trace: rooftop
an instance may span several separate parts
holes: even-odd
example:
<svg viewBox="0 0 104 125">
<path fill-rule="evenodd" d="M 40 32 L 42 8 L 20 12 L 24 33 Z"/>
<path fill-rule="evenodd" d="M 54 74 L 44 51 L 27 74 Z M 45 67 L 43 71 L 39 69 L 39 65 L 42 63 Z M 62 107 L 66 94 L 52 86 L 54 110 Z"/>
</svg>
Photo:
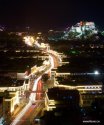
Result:
<svg viewBox="0 0 104 125">
<path fill-rule="evenodd" d="M 68 88 L 68 90 L 64 88 L 60 87 L 62 88 L 58 87 L 54 87 L 47 90 L 49 91 L 47 93 L 49 97 L 49 99 L 60 100 L 61 99 L 65 99 L 64 96 L 68 96 L 73 95 L 74 96 L 75 95 L 79 95 L 79 92 L 76 90 L 69 90 Z"/>
<path fill-rule="evenodd" d="M 68 75 L 70 76 L 66 76 L 64 77 L 60 76 L 56 77 L 56 78 L 59 83 L 59 84 L 64 85 L 70 85 L 74 86 L 81 85 L 101 85 L 102 84 L 98 77 L 100 76 L 96 76 L 96 79 L 94 76 L 90 75 Z"/>
<path fill-rule="evenodd" d="M 22 86 L 24 82 L 24 80 L 20 80 L 12 79 L 9 77 L 2 77 L 4 76 L 0 77 L 0 87 L 11 87 Z"/>
</svg>

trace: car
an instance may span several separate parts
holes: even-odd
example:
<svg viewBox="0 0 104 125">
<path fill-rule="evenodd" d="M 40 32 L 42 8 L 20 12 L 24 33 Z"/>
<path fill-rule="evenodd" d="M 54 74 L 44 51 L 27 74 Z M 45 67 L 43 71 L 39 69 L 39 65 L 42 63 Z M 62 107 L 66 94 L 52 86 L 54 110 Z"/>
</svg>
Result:
<svg viewBox="0 0 104 125">
<path fill-rule="evenodd" d="M 40 119 L 41 118 L 38 117 L 34 118 L 34 122 L 35 124 L 39 124 L 40 123 Z"/>
</svg>

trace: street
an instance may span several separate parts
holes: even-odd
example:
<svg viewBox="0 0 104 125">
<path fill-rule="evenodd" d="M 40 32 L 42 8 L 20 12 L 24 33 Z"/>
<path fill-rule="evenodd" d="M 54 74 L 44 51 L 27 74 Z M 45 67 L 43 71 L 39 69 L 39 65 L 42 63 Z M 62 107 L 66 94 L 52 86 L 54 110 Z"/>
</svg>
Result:
<svg viewBox="0 0 104 125">
<path fill-rule="evenodd" d="M 33 123 L 33 120 L 44 107 L 44 103 L 42 102 L 41 104 L 41 102 L 37 104 L 36 102 L 36 105 L 32 105 L 32 102 L 33 104 L 36 100 L 35 101 L 36 97 L 36 93 L 30 93 L 29 100 L 29 102 L 27 104 L 20 112 L 16 117 L 11 124 L 12 125 L 20 125 L 24 124 L 26 125 L 30 125 L 30 123 Z M 58 60 L 56 60 L 56 56 L 53 56 L 53 54 L 50 54 L 50 63 L 51 64 L 44 66 L 44 70 L 42 66 L 42 70 L 40 72 L 39 70 L 38 76 L 34 81 L 34 82 L 33 86 L 32 91 L 36 91 L 37 89 L 38 83 L 41 78 L 41 77 L 43 74 L 48 72 L 53 68 L 58 66 Z"/>
</svg>

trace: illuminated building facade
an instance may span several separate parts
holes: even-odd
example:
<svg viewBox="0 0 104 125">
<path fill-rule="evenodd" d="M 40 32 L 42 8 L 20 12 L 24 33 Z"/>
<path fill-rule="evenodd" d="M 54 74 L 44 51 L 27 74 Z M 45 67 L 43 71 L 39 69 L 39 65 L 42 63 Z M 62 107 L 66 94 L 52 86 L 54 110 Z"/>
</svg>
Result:
<svg viewBox="0 0 104 125">
<path fill-rule="evenodd" d="M 12 91 L 18 91 L 19 96 L 20 95 L 23 95 L 26 90 L 29 90 L 30 82 L 30 80 L 26 79 L 28 80 L 16 80 L 16 82 L 13 82 L 12 79 L 9 78 L 8 81 L 4 80 L 5 81 L 2 81 L 2 85 L 0 87 L 0 92 L 4 92 L 5 90 Z M 4 82 L 5 82 L 4 86 L 3 83 Z M 10 81 L 9 82 L 9 80 L 10 80 Z M 7 83 L 7 84 L 6 85 L 6 83 Z"/>
<path fill-rule="evenodd" d="M 78 90 L 71 90 L 63 88 L 58 87 L 54 87 L 47 90 L 49 91 L 46 92 L 45 101 L 45 110 L 46 108 L 44 115 L 43 122 L 44 120 L 44 125 L 49 124 L 49 122 L 50 122 L 55 125 L 58 124 L 66 124 L 70 125 L 68 124 L 77 125 L 75 124 L 81 125 L 82 121 L 81 115 L 80 113 L 80 109 L 79 100 L 80 96 Z M 76 117 L 76 121 L 75 119 Z"/>
<path fill-rule="evenodd" d="M 84 75 L 82 79 L 82 76 L 78 75 L 80 76 L 74 76 L 72 75 L 71 77 L 71 74 L 65 73 L 60 73 L 58 74 L 57 75 L 55 83 L 54 81 L 54 86 L 60 87 L 62 88 L 64 87 L 65 89 L 74 90 L 78 90 L 80 94 L 80 106 L 82 107 L 91 106 L 92 103 L 97 96 L 97 98 L 101 97 L 99 96 L 102 92 L 103 88 L 103 86 L 102 82 L 91 81 L 91 79 L 89 79 L 90 77 L 85 75 L 85 77 Z"/>
<path fill-rule="evenodd" d="M 72 90 L 66 89 L 63 87 L 64 88 L 58 87 L 54 87 L 49 89 L 48 89 L 46 93 L 45 100 L 45 106 L 47 111 L 54 110 L 52 109 L 59 108 L 71 108 L 69 109 L 73 108 L 77 108 L 75 107 L 79 106 L 79 100 L 80 96 L 78 90 Z"/>
<path fill-rule="evenodd" d="M 2 110 L 3 114 L 4 115 L 10 114 L 11 115 L 15 109 L 15 106 L 19 104 L 19 95 L 18 91 L 7 91 L 3 92 L 0 92 L 0 96 L 3 98 L 2 107 L 3 112 Z"/>
<path fill-rule="evenodd" d="M 63 37 L 65 39 L 69 39 L 82 38 L 82 36 L 83 34 L 85 38 L 86 38 L 91 35 L 93 34 L 97 34 L 98 32 L 97 28 L 96 27 L 94 22 L 90 22 L 82 21 L 73 26 L 69 29 L 67 30 L 69 31 L 65 31 L 65 33 Z"/>
</svg>

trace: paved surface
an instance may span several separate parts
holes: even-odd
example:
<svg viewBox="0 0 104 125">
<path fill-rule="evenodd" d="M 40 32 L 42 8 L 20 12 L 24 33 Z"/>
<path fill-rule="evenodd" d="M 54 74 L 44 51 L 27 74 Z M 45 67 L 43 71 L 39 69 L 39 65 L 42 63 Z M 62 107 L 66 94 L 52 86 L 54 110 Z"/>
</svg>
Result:
<svg viewBox="0 0 104 125">
<path fill-rule="evenodd" d="M 21 119 L 16 125 L 20 125 L 24 124 L 25 125 L 29 125 L 34 124 L 33 121 L 35 120 L 33 120 L 44 107 L 44 103 L 39 103 L 41 104 L 32 105 L 23 116 Z M 59 66 L 59 62 L 56 56 L 52 55 L 54 62 L 54 68 L 58 68 L 56 67 Z M 47 82 L 49 83 L 48 87 L 52 87 L 54 82 L 54 80 L 50 78 Z M 18 107 L 15 112 L 14 115 L 15 118 L 18 113 L 23 107 L 21 106 L 22 107 Z M 45 70 L 44 69 L 42 73 L 41 71 L 38 75 L 39 76 L 43 74 L 48 68 L 49 70 L 49 68 L 48 66 Z M 38 99 L 40 99 L 40 94 L 36 95 L 38 96 Z M 30 90 L 33 86 L 33 85 L 31 82 L 31 85 Z M 38 89 L 40 90 L 40 83 Z"/>
<path fill-rule="evenodd" d="M 37 104 L 31 106 L 29 109 L 21 119 L 21 121 L 19 121 L 17 125 L 24 125 L 22 124 L 27 125 L 33 125 L 34 123 L 34 119 L 40 112 L 44 107 L 44 102 L 40 102 L 42 101 L 38 102 L 37 103 Z"/>
</svg>

